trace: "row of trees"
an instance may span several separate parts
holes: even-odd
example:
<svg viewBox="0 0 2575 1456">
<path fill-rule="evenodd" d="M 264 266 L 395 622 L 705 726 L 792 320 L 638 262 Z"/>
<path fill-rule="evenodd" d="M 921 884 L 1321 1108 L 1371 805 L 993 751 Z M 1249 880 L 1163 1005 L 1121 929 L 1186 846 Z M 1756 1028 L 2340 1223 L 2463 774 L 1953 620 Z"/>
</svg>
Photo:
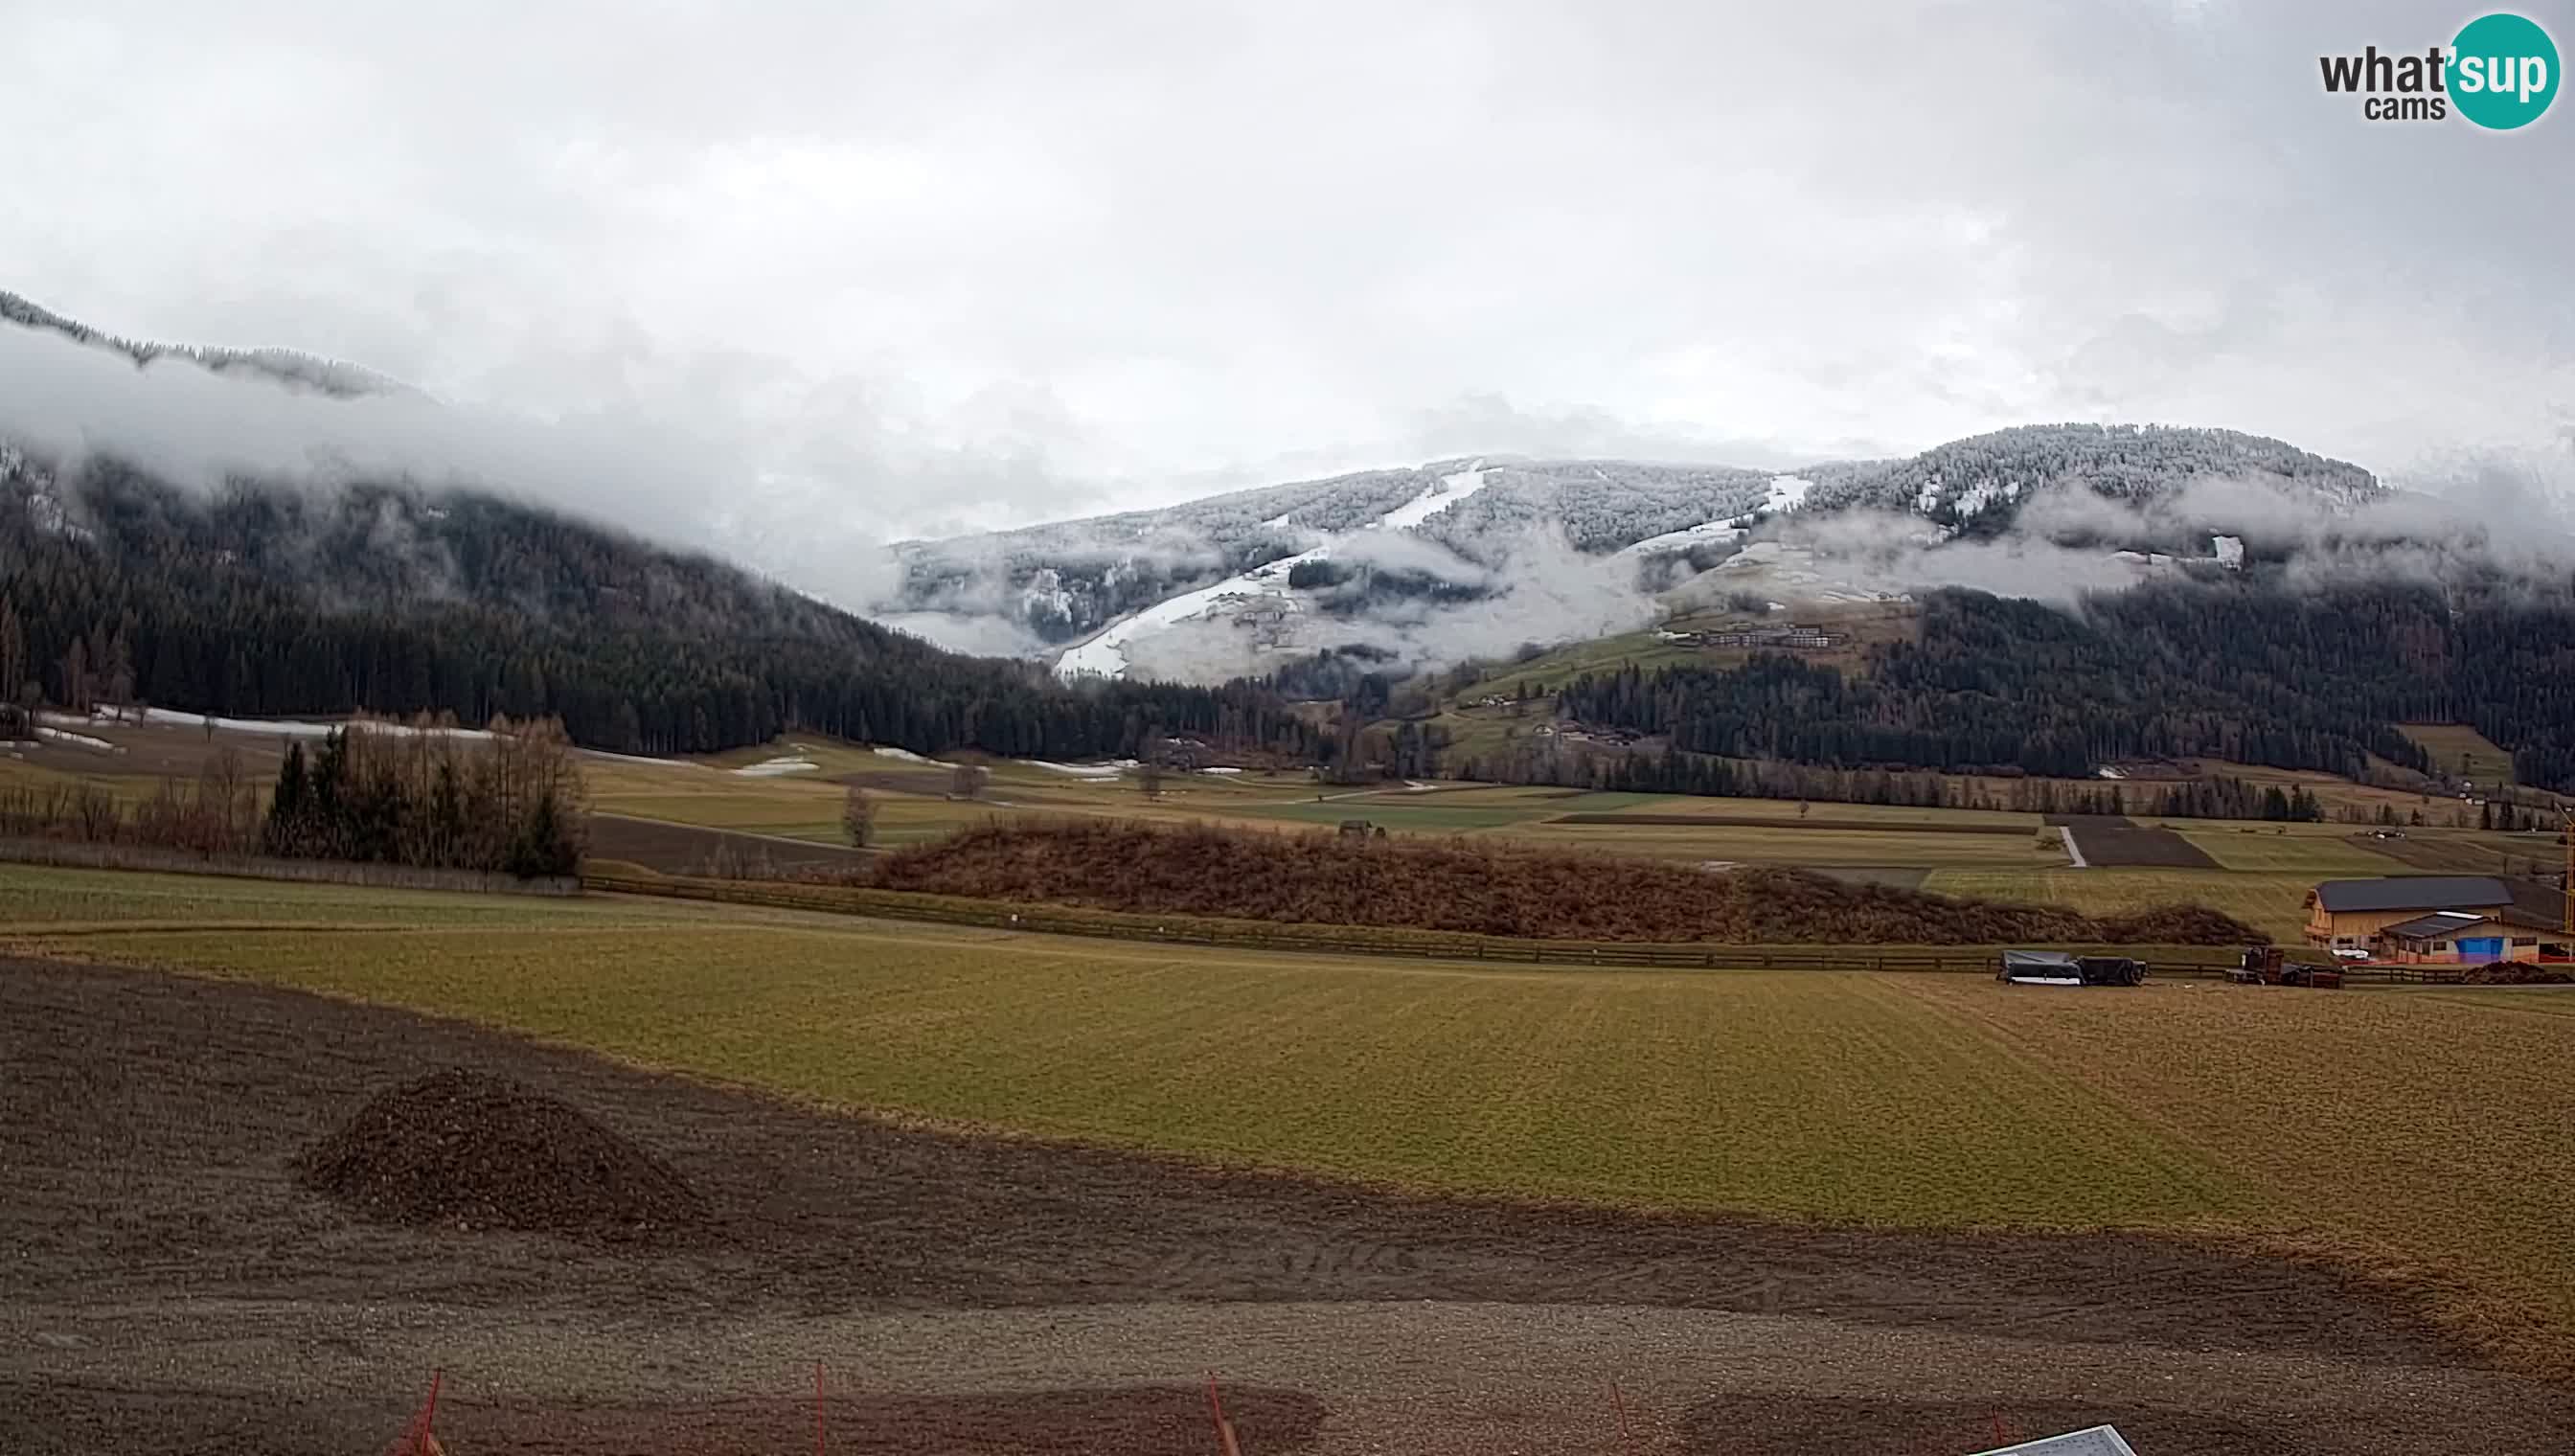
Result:
<svg viewBox="0 0 2575 1456">
<path fill-rule="evenodd" d="M 210 856 L 251 854 L 259 849 L 261 822 L 258 788 L 237 751 L 227 749 L 210 757 L 193 782 L 164 777 L 143 799 L 128 801 L 97 785 L 59 782 L 39 786 L 22 784 L 0 789 L 0 835 L 178 849 Z"/>
<path fill-rule="evenodd" d="M 585 840 L 586 796 L 571 746 L 558 723 L 496 720 L 482 733 L 462 733 L 450 720 L 423 720 L 407 726 L 368 722 L 326 734 L 309 755 L 301 742 L 289 745 L 264 810 L 257 780 L 235 748 L 210 753 L 193 781 L 166 776 L 148 795 L 129 801 L 89 784 L 14 785 L 0 793 L 0 834 L 177 849 L 210 856 L 268 854 L 545 876 L 576 872 Z"/>
<path fill-rule="evenodd" d="M 518 724 L 496 718 L 482 736 L 469 739 L 448 720 L 425 720 L 410 726 L 368 725 L 330 732 L 308 758 L 300 742 L 288 747 L 263 825 L 262 847 L 268 854 L 500 872 L 529 877 L 576 873 L 585 839 L 587 805 L 581 777 L 562 725 L 549 721 Z"/>
</svg>

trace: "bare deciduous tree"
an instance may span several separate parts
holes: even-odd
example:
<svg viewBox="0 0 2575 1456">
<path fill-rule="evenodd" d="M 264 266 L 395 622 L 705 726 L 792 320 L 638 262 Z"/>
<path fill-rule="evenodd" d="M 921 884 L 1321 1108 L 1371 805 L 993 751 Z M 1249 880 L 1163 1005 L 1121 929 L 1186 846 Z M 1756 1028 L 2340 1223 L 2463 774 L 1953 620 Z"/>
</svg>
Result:
<svg viewBox="0 0 2575 1456">
<path fill-rule="evenodd" d="M 846 838 L 853 847 L 866 847 L 872 839 L 875 825 L 875 805 L 871 796 L 859 784 L 851 784 L 846 790 L 841 821 Z"/>
</svg>

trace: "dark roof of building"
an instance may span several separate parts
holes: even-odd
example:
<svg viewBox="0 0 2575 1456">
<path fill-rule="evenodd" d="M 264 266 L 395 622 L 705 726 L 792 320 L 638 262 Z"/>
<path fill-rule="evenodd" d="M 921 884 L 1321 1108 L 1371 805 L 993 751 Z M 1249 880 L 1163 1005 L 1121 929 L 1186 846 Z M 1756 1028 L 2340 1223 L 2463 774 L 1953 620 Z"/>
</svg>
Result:
<svg viewBox="0 0 2575 1456">
<path fill-rule="evenodd" d="M 2497 878 L 2477 876 L 2408 876 L 2371 879 L 2332 880 L 2319 883 L 2314 890 L 2319 902 L 2328 912 L 2347 912 L 2499 907 L 2511 903 L 2511 895 Z"/>
<path fill-rule="evenodd" d="M 2495 915 L 2483 912 L 2440 912 L 2387 926 L 2379 933 L 2400 938 L 2431 938 L 2452 934 L 2478 926 L 2498 922 Z"/>
</svg>

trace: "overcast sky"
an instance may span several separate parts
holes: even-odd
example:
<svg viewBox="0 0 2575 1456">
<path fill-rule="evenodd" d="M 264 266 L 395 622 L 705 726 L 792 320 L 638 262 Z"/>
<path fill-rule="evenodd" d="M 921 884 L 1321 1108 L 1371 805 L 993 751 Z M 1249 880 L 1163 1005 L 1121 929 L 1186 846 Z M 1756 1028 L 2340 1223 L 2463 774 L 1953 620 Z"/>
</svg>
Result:
<svg viewBox="0 0 2575 1456">
<path fill-rule="evenodd" d="M 2575 100 L 2522 133 L 2362 120 L 2356 99 L 2323 95 L 2315 57 L 2366 45 L 2420 53 L 2477 11 L 2325 0 L 1943 6 L 1667 3 L 936 3 L 139 5 L 0 0 L 0 285 L 108 330 L 175 341 L 296 347 L 367 363 L 461 406 L 684 438 L 710 474 L 697 512 L 776 560 L 876 536 L 947 533 L 1162 502 L 1223 487 L 1481 450 L 1769 462 L 1796 456 L 1899 453 L 2009 423 L 2070 418 L 2229 425 L 2399 473 L 2429 453 L 2549 442 L 2575 418 Z M 2575 3 L 2524 4 L 2575 61 Z"/>
</svg>

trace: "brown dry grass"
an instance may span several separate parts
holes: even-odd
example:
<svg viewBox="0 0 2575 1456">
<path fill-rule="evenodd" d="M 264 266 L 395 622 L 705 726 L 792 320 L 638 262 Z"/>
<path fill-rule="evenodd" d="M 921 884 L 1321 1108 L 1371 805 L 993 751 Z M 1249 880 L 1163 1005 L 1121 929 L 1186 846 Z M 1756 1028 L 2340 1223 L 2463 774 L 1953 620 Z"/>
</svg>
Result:
<svg viewBox="0 0 2575 1456">
<path fill-rule="evenodd" d="M 873 879 L 880 887 L 980 899 L 1062 904 L 1098 909 L 1319 924 L 1405 927 L 1519 937 L 1620 941 L 1870 944 L 2098 943 L 2150 939 L 2163 943 L 2227 944 L 2260 939 L 2258 932 L 2214 912 L 2169 906 L 2109 923 L 2060 908 L 1960 900 L 1877 884 L 1855 884 L 1786 868 L 1715 873 L 1649 859 L 1450 841 L 1352 840 L 1325 833 L 1287 834 L 1095 820 L 989 825 L 897 852 L 878 863 Z"/>
</svg>

